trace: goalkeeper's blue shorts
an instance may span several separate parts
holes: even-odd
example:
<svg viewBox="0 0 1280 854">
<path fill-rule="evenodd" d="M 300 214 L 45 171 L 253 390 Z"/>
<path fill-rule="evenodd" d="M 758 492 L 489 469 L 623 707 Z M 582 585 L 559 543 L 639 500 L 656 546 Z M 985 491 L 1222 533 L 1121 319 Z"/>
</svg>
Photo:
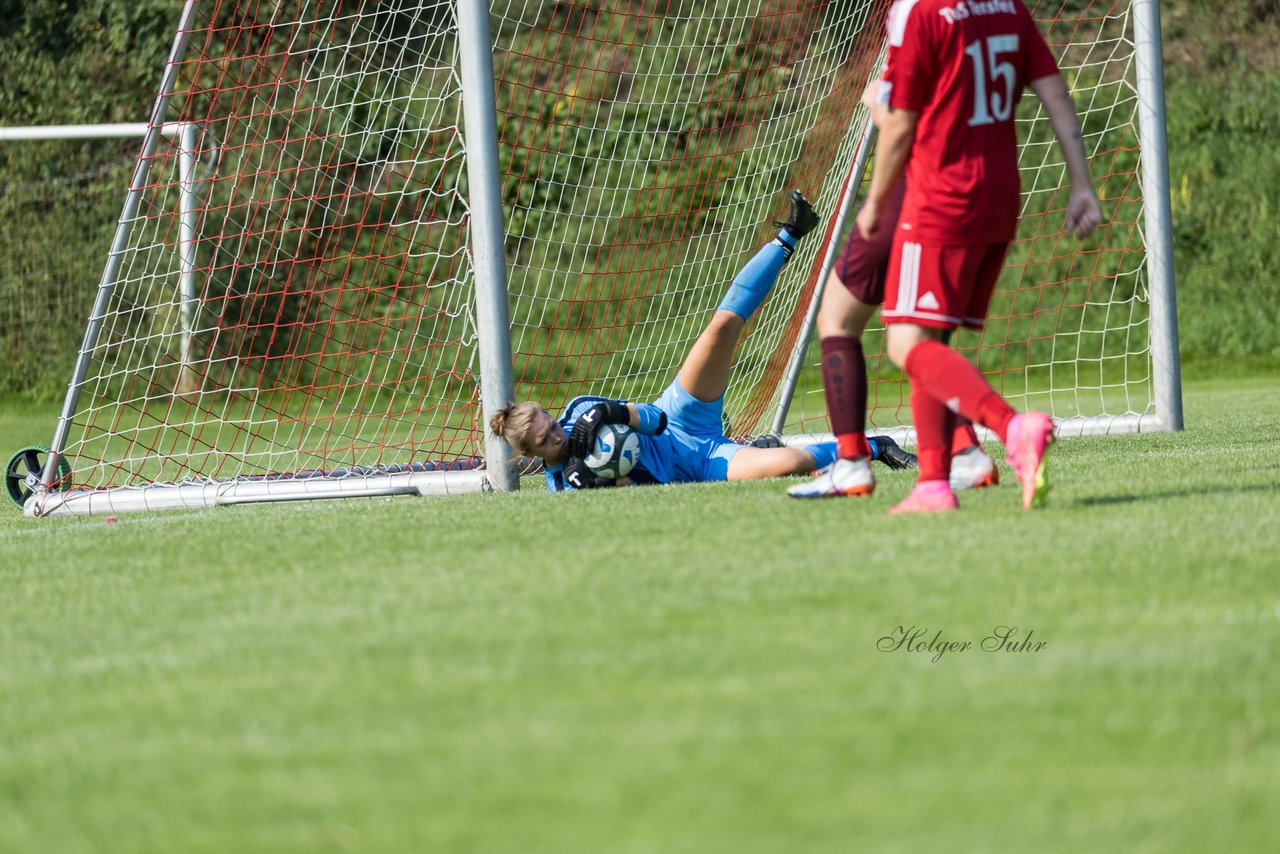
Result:
<svg viewBox="0 0 1280 854">
<path fill-rule="evenodd" d="M 653 404 L 668 414 L 667 430 L 659 436 L 640 436 L 642 465 L 661 483 L 726 481 L 730 460 L 745 446 L 731 441 L 724 436 L 723 415 L 724 395 L 714 401 L 701 401 L 682 388 L 676 378 Z"/>
</svg>

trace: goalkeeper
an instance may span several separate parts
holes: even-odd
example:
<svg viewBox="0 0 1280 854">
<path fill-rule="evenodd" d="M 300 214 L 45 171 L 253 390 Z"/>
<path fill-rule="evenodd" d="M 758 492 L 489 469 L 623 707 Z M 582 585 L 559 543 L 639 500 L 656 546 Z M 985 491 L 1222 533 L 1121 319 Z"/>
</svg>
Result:
<svg viewBox="0 0 1280 854">
<path fill-rule="evenodd" d="M 675 380 L 654 403 L 631 403 L 595 396 L 576 396 L 557 420 L 535 402 L 512 404 L 492 415 L 489 427 L 518 453 L 542 458 L 550 492 L 635 484 L 746 480 L 807 473 L 831 464 L 838 454 L 835 442 L 820 443 L 801 448 L 784 447 L 775 439 L 763 439 L 752 445 L 737 444 L 724 436 L 722 414 L 733 356 L 745 323 L 763 303 L 799 241 L 819 224 L 819 218 L 799 191 L 790 194 L 790 214 L 775 239 L 761 248 L 736 277 L 711 320 L 691 348 Z M 602 424 L 625 424 L 638 431 L 641 448 L 640 460 L 627 477 L 611 480 L 596 475 L 583 462 Z M 872 437 L 872 456 L 896 468 L 909 467 L 915 460 L 886 437 Z"/>
</svg>

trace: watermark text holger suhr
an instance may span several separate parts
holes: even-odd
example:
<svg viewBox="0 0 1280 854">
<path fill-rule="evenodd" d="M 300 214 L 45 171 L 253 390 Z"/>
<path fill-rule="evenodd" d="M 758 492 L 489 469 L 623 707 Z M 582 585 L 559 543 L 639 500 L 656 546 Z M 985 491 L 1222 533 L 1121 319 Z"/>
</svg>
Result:
<svg viewBox="0 0 1280 854">
<path fill-rule="evenodd" d="M 960 653 L 974 650 L 974 642 L 967 640 L 952 640 L 944 638 L 942 630 L 930 631 L 928 627 L 898 626 L 889 634 L 880 638 L 876 645 L 880 652 L 922 653 L 930 656 L 932 662 L 937 663 L 948 653 Z M 1033 641 L 1034 630 L 1028 630 L 1023 637 L 1018 626 L 996 626 L 991 633 L 978 642 L 977 648 L 983 652 L 992 653 L 1008 652 L 1012 653 L 1039 652 L 1047 647 L 1047 641 Z"/>
</svg>

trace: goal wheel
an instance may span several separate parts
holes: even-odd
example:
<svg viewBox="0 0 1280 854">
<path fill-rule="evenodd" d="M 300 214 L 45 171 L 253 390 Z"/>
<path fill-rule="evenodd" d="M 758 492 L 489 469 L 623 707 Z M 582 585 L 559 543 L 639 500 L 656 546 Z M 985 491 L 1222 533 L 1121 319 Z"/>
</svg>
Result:
<svg viewBox="0 0 1280 854">
<path fill-rule="evenodd" d="M 23 508 L 27 499 L 36 491 L 50 450 L 48 446 L 34 445 L 23 448 L 11 457 L 6 470 L 5 485 L 8 496 L 19 508 Z M 54 489 L 64 490 L 69 488 L 71 471 L 69 463 L 66 458 L 60 456 L 57 463 L 58 474 L 57 479 L 53 485 Z"/>
</svg>

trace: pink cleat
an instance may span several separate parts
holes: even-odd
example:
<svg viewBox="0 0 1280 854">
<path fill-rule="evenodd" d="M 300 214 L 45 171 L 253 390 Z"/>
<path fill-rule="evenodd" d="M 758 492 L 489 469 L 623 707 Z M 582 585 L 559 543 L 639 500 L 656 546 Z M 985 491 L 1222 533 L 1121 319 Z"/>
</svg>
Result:
<svg viewBox="0 0 1280 854">
<path fill-rule="evenodd" d="M 940 513 L 958 510 L 958 503 L 955 495 L 947 481 L 938 481 L 927 481 L 918 483 L 904 500 L 887 512 L 891 515 L 914 513 Z"/>
<path fill-rule="evenodd" d="M 1008 463 L 1013 467 L 1022 486 L 1022 503 L 1024 509 L 1030 509 L 1034 506 L 1043 506 L 1049 489 L 1047 462 L 1047 454 L 1054 437 L 1052 420 L 1045 413 L 1031 412 L 1016 415 L 1010 422 L 1007 437 Z"/>
</svg>

